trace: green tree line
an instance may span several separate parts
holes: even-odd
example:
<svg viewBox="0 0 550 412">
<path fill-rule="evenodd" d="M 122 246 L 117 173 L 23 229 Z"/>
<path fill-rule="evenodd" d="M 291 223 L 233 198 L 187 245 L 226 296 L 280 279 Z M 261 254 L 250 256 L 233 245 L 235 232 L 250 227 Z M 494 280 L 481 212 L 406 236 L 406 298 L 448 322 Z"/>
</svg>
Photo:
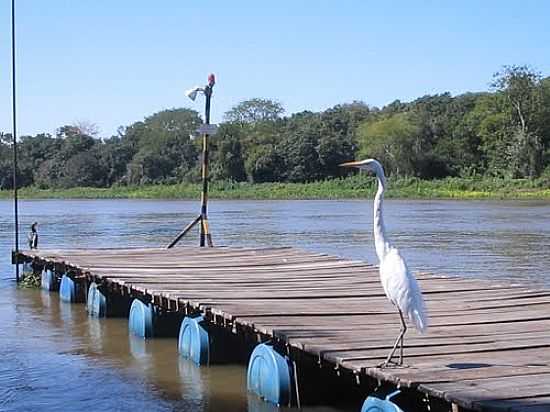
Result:
<svg viewBox="0 0 550 412">
<path fill-rule="evenodd" d="M 432 179 L 453 176 L 486 176 L 510 178 L 533 178 L 550 174 L 550 77 L 545 78 L 528 66 L 506 66 L 494 76 L 490 91 L 453 96 L 449 93 L 423 96 L 411 102 L 395 101 L 381 108 L 358 102 L 338 105 L 321 112 L 306 111 L 286 116 L 281 103 L 267 99 L 252 99 L 240 103 L 226 113 L 217 134 L 211 141 L 211 179 L 220 181 L 281 182 L 309 182 L 341 177 L 350 172 L 337 167 L 339 163 L 357 158 L 375 157 L 383 163 L 389 175 Z M 171 109 L 156 113 L 119 130 L 116 136 L 100 139 L 93 124 L 64 125 L 58 129 L 55 136 L 43 133 L 32 136 L 22 136 L 19 145 L 19 185 L 45 189 L 79 187 L 109 187 L 115 185 L 136 185 L 193 182 L 200 180 L 200 139 L 191 138 L 202 121 L 199 113 L 190 109 Z M 12 161 L 11 134 L 0 133 L 0 189 L 12 189 Z"/>
</svg>

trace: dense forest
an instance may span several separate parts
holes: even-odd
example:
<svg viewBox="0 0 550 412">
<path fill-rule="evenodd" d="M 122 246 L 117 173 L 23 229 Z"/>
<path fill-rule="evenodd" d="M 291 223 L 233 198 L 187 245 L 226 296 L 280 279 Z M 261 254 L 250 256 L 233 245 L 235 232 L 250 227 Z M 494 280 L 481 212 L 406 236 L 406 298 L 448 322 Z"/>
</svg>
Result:
<svg viewBox="0 0 550 412">
<path fill-rule="evenodd" d="M 382 161 L 389 175 L 408 176 L 431 179 L 453 176 L 471 177 L 492 176 L 508 178 L 531 178 L 550 174 L 550 77 L 544 78 L 528 66 L 505 66 L 493 79 L 488 92 L 464 94 L 452 97 L 450 93 L 424 96 L 407 103 L 397 100 L 380 109 L 361 102 L 337 105 L 322 112 L 303 112 L 285 116 L 283 105 L 268 99 L 253 99 L 242 102 L 226 113 L 217 134 L 211 141 L 211 180 L 260 182 L 308 182 L 340 177 L 350 172 L 337 167 L 339 163 L 357 158 L 374 157 Z M 201 123 L 200 113 L 189 109 L 173 109 L 159 112 L 126 127 L 119 128 L 117 136 L 100 139 L 93 124 L 66 125 L 59 128 L 54 136 L 43 134 L 21 137 L 19 145 L 19 185 L 43 188 L 100 187 L 188 182 L 198 181 L 200 176 L 200 139 L 193 139 L 193 134 Z M 3 132 L 0 136 L 0 189 L 10 189 L 12 185 L 12 162 L 11 135 Z"/>
</svg>

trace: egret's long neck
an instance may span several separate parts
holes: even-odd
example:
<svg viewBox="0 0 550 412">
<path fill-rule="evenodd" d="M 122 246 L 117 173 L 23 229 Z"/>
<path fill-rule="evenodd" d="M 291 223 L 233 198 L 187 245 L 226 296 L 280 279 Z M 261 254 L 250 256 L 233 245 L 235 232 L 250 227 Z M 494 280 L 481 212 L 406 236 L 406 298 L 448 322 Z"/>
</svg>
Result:
<svg viewBox="0 0 550 412">
<path fill-rule="evenodd" d="M 376 174 L 378 182 L 377 192 L 374 201 L 374 236 L 376 253 L 380 261 L 383 260 L 390 247 L 389 243 L 386 239 L 385 228 L 383 218 L 383 200 L 386 182 L 383 170 L 376 170 Z"/>
</svg>

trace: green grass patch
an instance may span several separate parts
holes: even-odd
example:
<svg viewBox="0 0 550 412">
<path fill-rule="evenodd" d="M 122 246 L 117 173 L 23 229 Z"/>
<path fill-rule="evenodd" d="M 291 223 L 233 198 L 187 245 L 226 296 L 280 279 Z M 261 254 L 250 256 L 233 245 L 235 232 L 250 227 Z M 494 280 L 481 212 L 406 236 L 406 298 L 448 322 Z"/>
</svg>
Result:
<svg viewBox="0 0 550 412">
<path fill-rule="evenodd" d="M 550 199 L 550 179 L 548 177 L 539 179 L 453 178 L 447 178 L 439 180 L 423 180 L 415 178 L 388 178 L 388 189 L 386 197 L 393 198 L 437 199 Z M 352 177 L 307 183 L 268 183 L 254 184 L 243 182 L 211 182 L 210 187 L 210 198 L 221 199 L 338 199 L 370 198 L 375 194 L 376 182 L 371 176 L 357 175 Z M 177 184 L 173 185 L 120 186 L 108 188 L 78 188 L 42 190 L 34 187 L 21 188 L 19 194 L 22 199 L 199 199 L 201 184 Z M 0 191 L 0 199 L 12 198 L 12 191 Z"/>
</svg>

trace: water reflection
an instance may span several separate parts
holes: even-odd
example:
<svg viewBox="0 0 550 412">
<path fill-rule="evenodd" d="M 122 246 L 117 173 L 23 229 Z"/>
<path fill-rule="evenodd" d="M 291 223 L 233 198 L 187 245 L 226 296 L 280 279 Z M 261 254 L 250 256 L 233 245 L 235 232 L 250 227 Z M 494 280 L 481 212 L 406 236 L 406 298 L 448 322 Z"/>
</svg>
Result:
<svg viewBox="0 0 550 412">
<path fill-rule="evenodd" d="M 181 393 L 185 393 L 187 398 L 193 401 L 196 405 L 200 405 L 204 403 L 204 396 L 206 391 L 202 376 L 204 372 L 205 368 L 201 368 L 189 360 L 179 356 L 178 359 L 178 381 L 180 384 Z"/>
<path fill-rule="evenodd" d="M 58 294 L 17 288 L 9 278 L 14 277 L 9 261 L 13 227 L 12 202 L 0 201 L 0 359 L 0 410 L 13 411 L 97 410 L 204 411 L 238 411 L 273 412 L 277 409 L 246 393 L 246 371 L 244 365 L 225 365 L 199 368 L 178 356 L 176 339 L 159 339 L 148 341 L 128 336 L 127 319 L 104 319 L 88 318 L 84 305 L 60 302 Z M 402 249 L 412 268 L 455 275 L 513 280 L 550 288 L 550 202 L 503 202 L 391 201 L 387 202 L 386 222 L 390 236 Z M 371 201 L 227 202 L 212 201 L 210 210 L 214 243 L 241 246 L 297 246 L 316 251 L 376 262 L 371 235 Z M 59 248 L 79 247 L 156 246 L 167 244 L 178 230 L 197 214 L 197 202 L 165 201 L 69 201 L 21 202 L 22 228 L 35 220 L 40 223 L 42 245 Z M 335 411 L 329 408 L 309 408 L 316 411 Z M 196 236 L 186 240 L 187 244 L 196 244 Z"/>
<path fill-rule="evenodd" d="M 44 309 L 48 310 L 52 309 L 51 308 L 54 300 L 51 292 L 40 290 L 40 301 Z M 57 300 L 56 299 L 55 304 L 57 304 Z"/>
<path fill-rule="evenodd" d="M 151 366 L 152 360 L 152 356 L 147 350 L 147 344 L 151 342 L 139 337 L 134 336 L 129 333 L 128 339 L 129 349 L 134 361 L 139 365 L 141 369 L 145 370 L 149 370 Z"/>
</svg>

